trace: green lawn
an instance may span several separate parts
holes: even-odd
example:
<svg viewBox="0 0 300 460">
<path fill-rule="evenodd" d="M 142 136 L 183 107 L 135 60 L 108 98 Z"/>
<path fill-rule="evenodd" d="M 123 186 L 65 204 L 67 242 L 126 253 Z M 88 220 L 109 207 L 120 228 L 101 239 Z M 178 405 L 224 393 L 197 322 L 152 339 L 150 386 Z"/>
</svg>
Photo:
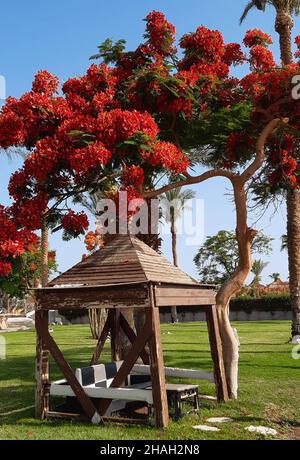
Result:
<svg viewBox="0 0 300 460">
<path fill-rule="evenodd" d="M 103 427 L 60 421 L 49 421 L 41 422 L 33 418 L 33 408 L 21 412 L 7 413 L 34 405 L 34 361 L 35 339 L 34 331 L 2 334 L 7 342 L 7 359 L 0 361 L 0 439 L 95 439 L 99 440 L 118 439 L 257 439 L 260 437 L 245 431 L 245 427 L 251 425 L 265 425 L 276 429 L 284 440 L 293 437 L 296 421 L 300 419 L 300 360 L 294 360 L 291 355 L 292 347 L 287 344 L 290 326 L 289 322 L 259 322 L 255 323 L 236 323 L 241 342 L 239 401 L 220 405 L 213 402 L 203 402 L 200 412 L 196 415 L 186 415 L 179 423 L 171 422 L 167 430 L 159 431 L 151 427 L 108 425 Z M 165 361 L 167 365 L 211 370 L 211 365 L 205 324 L 192 324 L 162 325 Z M 90 337 L 89 328 L 85 326 L 55 326 L 53 335 L 63 350 L 72 367 L 83 366 L 89 362 L 95 343 Z M 193 425 L 204 424 L 207 417 L 228 416 L 235 420 L 230 424 L 222 425 L 220 433 L 203 433 L 192 429 Z M 214 385 L 204 382 L 200 382 L 201 393 L 214 395 Z M 61 378 L 55 366 L 51 362 L 51 379 Z M 109 361 L 109 353 L 107 348 L 103 357 Z"/>
</svg>

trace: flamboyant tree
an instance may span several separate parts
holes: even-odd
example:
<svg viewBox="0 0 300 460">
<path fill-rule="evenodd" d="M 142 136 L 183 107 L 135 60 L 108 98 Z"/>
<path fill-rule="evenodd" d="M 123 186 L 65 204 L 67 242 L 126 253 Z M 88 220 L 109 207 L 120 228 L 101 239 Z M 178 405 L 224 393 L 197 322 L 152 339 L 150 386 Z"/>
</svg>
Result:
<svg viewBox="0 0 300 460">
<path fill-rule="evenodd" d="M 179 43 L 182 53 L 178 53 L 175 47 L 175 29 L 160 12 L 151 12 L 146 19 L 145 41 L 134 51 L 128 53 L 122 40 L 114 44 L 108 41 L 99 46 L 100 65 L 93 64 L 82 77 L 69 79 L 63 86 L 63 97 L 56 95 L 58 80 L 44 70 L 36 75 L 31 91 L 18 99 L 9 98 L 0 113 L 0 146 L 25 145 L 31 152 L 24 162 L 24 166 L 11 177 L 9 190 L 14 202 L 10 209 L 15 224 L 22 230 L 33 231 L 42 227 L 63 228 L 66 235 L 78 236 L 86 230 L 88 222 L 84 213 L 74 213 L 69 201 L 85 192 L 108 191 L 118 201 L 118 190 L 126 190 L 129 202 L 133 197 L 148 200 L 174 188 L 198 183 L 217 177 L 227 178 L 232 185 L 236 210 L 239 259 L 236 269 L 217 294 L 217 304 L 226 374 L 231 397 L 237 397 L 238 340 L 229 320 L 228 309 L 230 298 L 241 288 L 251 269 L 251 243 L 257 232 L 249 227 L 247 219 L 247 189 L 254 179 L 270 191 L 279 187 L 292 188 L 298 185 L 298 158 L 295 154 L 300 120 L 300 105 L 292 97 L 292 78 L 300 72 L 297 62 L 278 69 L 268 46 L 272 41 L 269 36 L 258 30 L 248 31 L 244 40 L 247 53 L 236 43 L 225 44 L 220 32 L 198 27 L 196 32 L 183 36 Z M 240 80 L 231 75 L 231 65 L 248 65 L 249 73 Z M 188 165 L 198 162 L 205 170 L 198 176 L 193 175 Z M 166 184 L 158 188 L 154 186 L 156 180 L 163 172 L 167 178 Z"/>
<path fill-rule="evenodd" d="M 300 335 L 300 252 L 294 249 L 300 245 L 300 197 L 299 188 L 294 187 L 285 192 L 287 207 L 287 244 L 289 267 L 289 279 L 291 298 L 293 316 L 292 327 L 292 337 Z M 293 16 L 299 16 L 300 12 L 300 0 L 251 0 L 248 4 L 241 18 L 241 22 L 245 19 L 251 9 L 256 8 L 264 12 L 267 6 L 273 7 L 276 12 L 275 29 L 279 36 L 280 54 L 283 66 L 293 63 L 292 38 L 292 30 L 294 26 Z M 299 38 L 296 45 L 299 47 Z"/>
</svg>

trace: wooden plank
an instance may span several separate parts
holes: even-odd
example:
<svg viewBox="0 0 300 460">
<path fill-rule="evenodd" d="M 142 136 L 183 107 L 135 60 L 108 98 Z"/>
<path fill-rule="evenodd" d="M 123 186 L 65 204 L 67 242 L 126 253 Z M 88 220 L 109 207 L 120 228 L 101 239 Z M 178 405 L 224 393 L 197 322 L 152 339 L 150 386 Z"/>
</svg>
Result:
<svg viewBox="0 0 300 460">
<path fill-rule="evenodd" d="M 41 419 L 45 418 L 45 414 L 49 409 L 49 353 L 45 344 L 42 337 L 41 331 L 43 327 L 48 328 L 48 311 L 41 311 L 35 313 L 36 341 L 35 375 L 36 384 L 35 393 L 35 414 L 36 418 Z"/>
<path fill-rule="evenodd" d="M 177 368 L 165 367 L 164 369 L 166 377 L 171 377 L 184 378 L 194 380 L 204 380 L 214 382 L 214 375 L 210 372 L 202 370 L 182 369 Z M 140 365 L 138 364 L 133 367 L 133 372 L 137 374 L 146 375 L 151 375 L 151 371 L 150 366 L 146 365 Z"/>
<path fill-rule="evenodd" d="M 110 321 L 109 314 L 103 328 L 99 339 L 97 343 L 96 348 L 92 357 L 90 364 L 92 366 L 97 364 L 101 355 L 103 349 L 109 334 L 110 330 Z"/>
<path fill-rule="evenodd" d="M 120 312 L 119 308 L 114 310 L 109 310 L 109 315 L 111 327 L 111 353 L 112 361 L 116 362 L 121 360 L 121 352 L 120 331 Z"/>
<path fill-rule="evenodd" d="M 121 312 L 120 319 L 120 323 L 123 330 L 126 335 L 131 343 L 132 345 L 136 339 L 136 335 L 124 316 L 123 316 Z M 144 364 L 148 365 L 150 363 L 150 359 L 148 354 L 145 348 L 141 351 L 141 352 L 140 356 Z"/>
<path fill-rule="evenodd" d="M 131 305 L 144 305 L 148 298 L 148 290 L 146 286 L 142 285 L 128 286 L 113 286 L 108 288 L 102 287 L 63 288 L 52 288 L 37 290 L 36 293 L 38 308 L 41 309 L 66 309 L 105 308 L 121 306 L 127 307 Z"/>
<path fill-rule="evenodd" d="M 206 313 L 208 329 L 211 352 L 212 357 L 214 365 L 214 373 L 216 386 L 217 398 L 219 402 L 225 401 L 229 401 L 227 384 L 224 365 L 222 350 L 221 337 L 220 339 L 218 320 L 217 316 L 216 307 L 213 305 Z"/>
<path fill-rule="evenodd" d="M 124 385 L 125 379 L 129 375 L 141 352 L 144 348 L 151 334 L 150 324 L 148 319 L 143 327 L 140 332 L 133 344 L 127 356 L 119 370 L 109 388 L 118 388 Z M 101 416 L 105 415 L 111 403 L 112 399 L 105 399 L 100 401 L 100 405 L 99 412 Z"/>
<path fill-rule="evenodd" d="M 179 286 L 167 287 L 156 287 L 155 290 L 155 295 L 161 297 L 175 297 L 173 296 L 182 297 L 206 297 L 210 296 L 215 297 L 215 292 L 214 290 L 204 289 L 197 288 L 197 289 L 192 288 L 180 287 L 180 284 Z"/>
<path fill-rule="evenodd" d="M 165 377 L 163 356 L 160 329 L 160 324 L 159 311 L 155 303 L 154 287 L 150 286 L 150 299 L 151 305 L 150 309 L 147 309 L 147 318 L 151 325 L 150 327 L 152 333 L 149 340 L 150 360 L 152 387 L 154 411 L 156 427 L 161 428 L 167 427 L 169 422 L 169 417 L 167 395 Z"/>
<path fill-rule="evenodd" d="M 209 297 L 195 297 L 191 298 L 179 297 L 173 296 L 175 297 L 157 297 L 157 304 L 156 302 L 157 307 L 169 307 L 173 306 L 182 307 L 188 307 L 188 306 L 201 308 L 202 307 L 206 305 L 208 306 L 212 304 L 211 303 L 215 301 L 215 298 Z"/>
<path fill-rule="evenodd" d="M 41 335 L 44 342 L 47 346 L 52 356 L 69 384 L 82 407 L 84 411 L 92 422 L 92 423 L 97 424 L 103 423 L 94 405 L 90 399 L 85 393 L 82 387 L 78 381 L 73 371 L 65 359 L 62 353 L 58 347 L 56 343 L 50 334 L 49 335 L 48 327 L 43 326 L 40 330 Z"/>
</svg>

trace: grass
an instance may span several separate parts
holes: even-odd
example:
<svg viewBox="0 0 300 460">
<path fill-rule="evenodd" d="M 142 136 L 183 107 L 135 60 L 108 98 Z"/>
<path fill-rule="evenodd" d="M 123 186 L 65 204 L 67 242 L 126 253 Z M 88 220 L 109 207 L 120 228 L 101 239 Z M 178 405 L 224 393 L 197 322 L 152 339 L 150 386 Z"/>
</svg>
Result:
<svg viewBox="0 0 300 460">
<path fill-rule="evenodd" d="M 245 431 L 245 427 L 251 425 L 262 425 L 277 429 L 280 439 L 292 439 L 297 421 L 300 417 L 299 401 L 300 397 L 300 360 L 293 359 L 291 353 L 293 347 L 287 344 L 290 326 L 288 322 L 235 323 L 241 340 L 239 401 L 219 405 L 213 402 L 202 402 L 200 413 L 193 415 L 186 415 L 179 423 L 172 422 L 166 430 L 160 431 L 150 427 L 115 425 L 108 425 L 97 427 L 87 424 L 51 420 L 42 422 L 34 419 L 32 407 L 20 412 L 7 413 L 34 405 L 34 367 L 35 335 L 34 331 L 2 334 L 7 343 L 7 359 L 0 361 L 0 439 L 85 439 L 100 440 L 123 439 L 170 439 L 174 440 L 227 439 L 260 439 L 259 435 L 252 434 Z M 211 366 L 206 327 L 203 323 L 162 325 L 165 362 L 167 365 L 209 370 Z M 53 335 L 73 368 L 87 365 L 95 345 L 87 326 L 55 326 Z M 219 433 L 205 433 L 191 429 L 193 425 L 205 424 L 207 417 L 225 416 L 233 418 L 233 423 L 222 425 Z M 214 395 L 214 386 L 207 382 L 200 382 L 200 390 L 202 394 Z M 56 379 L 62 376 L 51 361 L 51 379 Z M 109 361 L 109 351 L 106 347 L 104 355 L 104 360 Z"/>
</svg>

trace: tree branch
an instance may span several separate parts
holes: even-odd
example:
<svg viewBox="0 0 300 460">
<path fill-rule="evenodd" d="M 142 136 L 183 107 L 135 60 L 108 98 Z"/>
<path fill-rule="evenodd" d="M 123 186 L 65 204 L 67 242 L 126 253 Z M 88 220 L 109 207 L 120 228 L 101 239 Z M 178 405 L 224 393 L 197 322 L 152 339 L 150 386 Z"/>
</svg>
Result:
<svg viewBox="0 0 300 460">
<path fill-rule="evenodd" d="M 211 170 L 204 173 L 200 175 L 195 177 L 188 175 L 186 179 L 181 181 L 169 184 L 156 190 L 148 191 L 143 192 L 143 198 L 153 198 L 158 196 L 171 190 L 189 185 L 201 183 L 209 179 L 216 177 L 223 177 L 227 178 L 232 181 L 237 177 L 234 173 L 221 169 Z"/>
<path fill-rule="evenodd" d="M 289 120 L 277 118 L 270 121 L 265 127 L 259 136 L 257 140 L 256 147 L 256 156 L 254 160 L 246 169 L 240 176 L 241 182 L 246 183 L 255 173 L 262 165 L 264 161 L 265 157 L 265 146 L 267 141 L 269 137 L 279 125 L 281 123 L 287 124 Z"/>
</svg>

